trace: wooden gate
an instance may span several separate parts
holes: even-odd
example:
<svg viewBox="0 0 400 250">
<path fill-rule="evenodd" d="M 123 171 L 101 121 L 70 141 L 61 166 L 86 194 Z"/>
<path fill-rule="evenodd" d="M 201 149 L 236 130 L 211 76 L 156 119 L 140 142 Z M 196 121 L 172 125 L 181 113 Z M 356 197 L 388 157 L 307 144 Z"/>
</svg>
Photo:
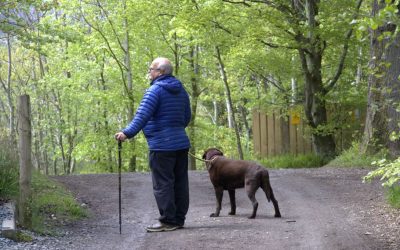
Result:
<svg viewBox="0 0 400 250">
<path fill-rule="evenodd" d="M 307 132 L 304 124 L 299 115 L 294 112 L 288 116 L 284 117 L 274 113 L 268 115 L 259 111 L 255 110 L 253 112 L 253 140 L 255 153 L 263 157 L 269 157 L 284 154 L 295 154 L 293 155 L 309 153 L 313 152 L 311 140 L 311 136 Z"/>
</svg>

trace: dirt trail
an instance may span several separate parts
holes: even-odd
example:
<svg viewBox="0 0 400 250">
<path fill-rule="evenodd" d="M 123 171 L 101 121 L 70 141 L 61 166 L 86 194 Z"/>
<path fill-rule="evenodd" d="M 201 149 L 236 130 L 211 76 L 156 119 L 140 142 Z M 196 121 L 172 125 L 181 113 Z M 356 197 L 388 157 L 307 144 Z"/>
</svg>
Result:
<svg viewBox="0 0 400 250">
<path fill-rule="evenodd" d="M 264 195 L 260 190 L 256 196 L 260 206 L 255 220 L 246 219 L 251 212 L 251 205 L 243 189 L 236 192 L 237 202 L 237 216 L 228 216 L 229 208 L 228 194 L 224 193 L 221 217 L 210 219 L 209 214 L 214 211 L 215 205 L 214 192 L 206 172 L 190 172 L 190 207 L 185 228 L 177 231 L 160 233 L 146 233 L 144 227 L 153 223 L 158 216 L 152 190 L 150 174 L 131 173 L 123 174 L 123 220 L 122 235 L 119 235 L 118 220 L 118 212 L 117 175 L 108 174 L 56 177 L 76 194 L 80 201 L 88 204 L 92 212 L 92 216 L 67 228 L 67 234 L 58 238 L 47 238 L 35 243 L 35 246 L 25 245 L 20 249 L 45 249 L 47 245 L 52 249 L 231 249 L 400 249 L 400 211 L 388 208 L 384 202 L 383 191 L 379 183 L 361 184 L 361 177 L 368 171 L 357 169 L 345 169 L 321 168 L 319 169 L 275 170 L 270 171 L 271 183 L 280 206 L 283 218 L 273 218 L 273 203 L 267 203 Z"/>
</svg>

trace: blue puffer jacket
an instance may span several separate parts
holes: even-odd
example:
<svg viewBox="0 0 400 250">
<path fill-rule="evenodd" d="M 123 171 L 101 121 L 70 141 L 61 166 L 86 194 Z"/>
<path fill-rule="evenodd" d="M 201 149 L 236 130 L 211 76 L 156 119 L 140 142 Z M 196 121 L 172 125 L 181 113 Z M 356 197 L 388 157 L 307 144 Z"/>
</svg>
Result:
<svg viewBox="0 0 400 250">
<path fill-rule="evenodd" d="M 189 97 L 181 82 L 171 75 L 162 75 L 154 80 L 144 96 L 131 123 L 122 131 L 128 138 L 132 138 L 142 129 L 147 140 L 149 149 L 155 151 L 172 151 L 190 148 L 190 142 L 185 130 L 191 118 L 191 114 Z"/>
</svg>

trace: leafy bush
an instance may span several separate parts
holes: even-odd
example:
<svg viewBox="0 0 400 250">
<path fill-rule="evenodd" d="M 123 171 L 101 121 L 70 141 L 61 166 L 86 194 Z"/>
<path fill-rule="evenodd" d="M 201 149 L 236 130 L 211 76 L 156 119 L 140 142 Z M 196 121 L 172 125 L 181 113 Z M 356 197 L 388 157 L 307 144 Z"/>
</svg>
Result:
<svg viewBox="0 0 400 250">
<path fill-rule="evenodd" d="M 391 187 L 395 184 L 400 184 L 400 158 L 395 159 L 397 160 L 392 161 L 388 161 L 384 159 L 378 161 L 374 161 L 372 164 L 378 167 L 377 169 L 372 171 L 368 173 L 368 175 L 364 177 L 364 180 L 367 181 L 377 177 L 381 177 L 380 181 L 384 181 L 382 186 Z"/>
<path fill-rule="evenodd" d="M 288 154 L 289 155 L 282 155 L 269 158 L 265 158 L 261 160 L 261 163 L 268 168 L 309 168 L 320 167 L 327 163 L 325 161 L 323 158 L 313 154 L 292 155 Z"/>
<path fill-rule="evenodd" d="M 40 174 L 33 170 L 32 183 L 32 195 L 30 204 L 32 211 L 32 230 L 44 234 L 51 234 L 54 227 L 59 223 L 63 223 L 75 220 L 87 216 L 87 212 L 77 204 L 73 196 L 57 183 Z M 16 200 L 18 196 L 19 188 L 19 169 L 16 154 L 5 145 L 9 144 L 0 138 L 0 198 Z"/>
<path fill-rule="evenodd" d="M 6 147 L 7 143 L 0 138 L 0 194 L 0 198 L 9 199 L 17 196 L 18 192 L 19 171 L 17 159 L 10 149 Z"/>
<path fill-rule="evenodd" d="M 337 157 L 333 160 L 328 163 L 327 166 L 338 167 L 367 167 L 371 168 L 373 167 L 372 162 L 377 161 L 375 160 L 380 159 L 385 156 L 386 153 L 383 151 L 375 155 L 370 155 L 362 154 L 358 151 L 360 146 L 359 142 L 353 142 L 351 147 L 349 149 L 345 150 Z"/>
</svg>

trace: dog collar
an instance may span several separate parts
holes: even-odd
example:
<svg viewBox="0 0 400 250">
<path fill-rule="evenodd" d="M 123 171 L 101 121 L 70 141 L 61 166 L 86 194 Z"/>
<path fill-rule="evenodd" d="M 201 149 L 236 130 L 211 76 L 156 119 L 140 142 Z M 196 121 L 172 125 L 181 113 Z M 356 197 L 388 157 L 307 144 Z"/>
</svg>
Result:
<svg viewBox="0 0 400 250">
<path fill-rule="evenodd" d="M 218 155 L 213 155 L 215 156 L 211 157 L 211 159 L 206 162 L 206 166 L 208 171 L 212 168 L 214 161 L 220 156 Z"/>
</svg>

